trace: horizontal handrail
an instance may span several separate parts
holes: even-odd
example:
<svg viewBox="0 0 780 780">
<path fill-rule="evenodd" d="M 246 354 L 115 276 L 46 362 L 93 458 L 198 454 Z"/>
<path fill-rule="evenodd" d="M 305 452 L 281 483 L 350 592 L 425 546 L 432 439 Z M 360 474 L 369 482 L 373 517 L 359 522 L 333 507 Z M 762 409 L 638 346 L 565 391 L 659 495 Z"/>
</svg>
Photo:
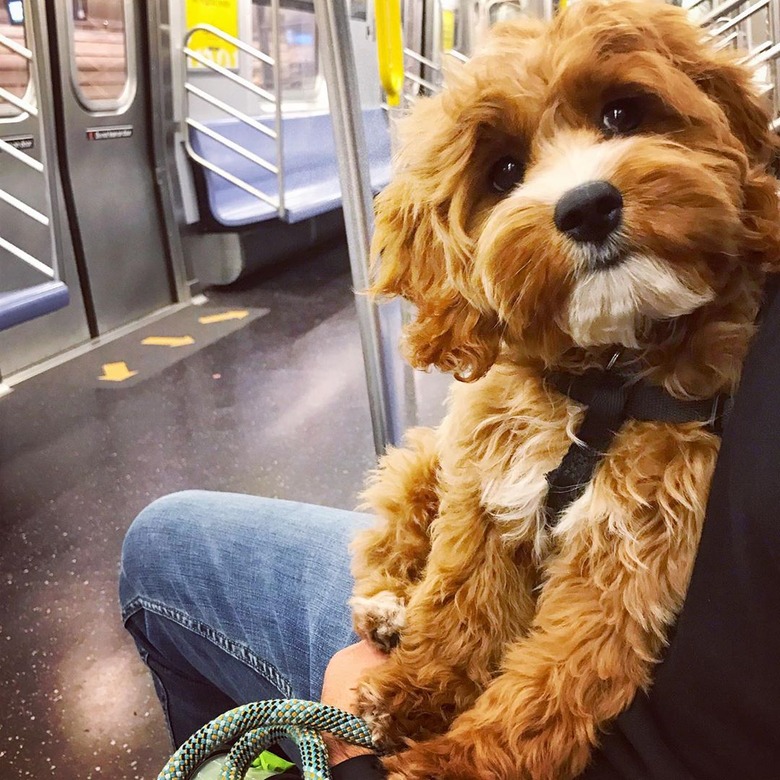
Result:
<svg viewBox="0 0 780 780">
<path fill-rule="evenodd" d="M 218 28 L 206 23 L 202 23 L 194 26 L 186 33 L 184 41 L 185 48 L 191 36 L 200 31 L 209 33 L 234 46 L 249 55 L 271 66 L 275 66 L 275 59 L 271 57 L 260 50 L 233 36 Z"/>
<path fill-rule="evenodd" d="M 4 100 L 18 108 L 21 111 L 36 117 L 38 116 L 38 111 L 37 106 L 30 102 L 18 97 L 9 91 L 2 87 L 0 87 L 0 99 Z"/>
<path fill-rule="evenodd" d="M 776 59 L 780 56 L 780 43 L 776 43 L 758 55 L 750 58 L 749 63 L 753 68 L 770 61 Z"/>
<path fill-rule="evenodd" d="M 23 202 L 4 190 L 0 188 L 0 199 L 27 216 L 33 219 L 43 225 L 48 226 L 50 221 L 48 217 L 36 209 Z"/>
<path fill-rule="evenodd" d="M 209 24 L 196 25 L 185 33 L 183 50 L 185 67 L 184 91 L 185 107 L 182 123 L 185 151 L 198 164 L 275 209 L 279 216 L 283 216 L 284 209 L 281 107 L 278 66 L 279 58 L 278 23 L 278 0 L 272 0 L 274 56 L 270 56 L 253 46 Z M 226 79 L 274 106 L 274 130 L 241 110 L 191 83 L 186 68 L 187 58 L 192 59 L 210 71 Z M 240 51 L 260 62 L 273 68 L 274 80 L 274 93 L 222 66 L 188 45 L 194 35 L 199 32 L 210 34 L 235 47 Z M 276 148 L 276 163 L 268 160 L 190 116 L 189 100 L 193 95 L 274 141 Z M 200 133 L 277 177 L 278 196 L 264 192 L 250 183 L 197 153 L 191 144 L 190 129 Z"/>
<path fill-rule="evenodd" d="M 432 82 L 421 77 L 420 77 L 413 73 L 406 70 L 404 74 L 406 79 L 435 93 L 439 88 Z"/>
<path fill-rule="evenodd" d="M 53 279 L 55 278 L 55 270 L 43 263 L 11 242 L 5 239 L 0 236 L 0 246 L 13 255 L 45 275 Z"/>
<path fill-rule="evenodd" d="M 190 157 L 204 167 L 243 190 L 252 195 L 276 209 L 280 207 L 279 199 L 270 196 L 209 161 L 194 151 L 188 141 L 185 141 L 185 147 Z"/>
<path fill-rule="evenodd" d="M 758 45 L 748 52 L 747 56 L 741 61 L 745 62 L 749 62 L 752 58 L 756 57 L 763 52 L 769 49 L 773 45 L 773 41 L 768 40 Z"/>
<path fill-rule="evenodd" d="M 186 120 L 187 125 L 202 133 L 208 137 L 221 144 L 248 160 L 256 164 L 274 174 L 278 174 L 278 167 L 261 157 L 248 150 L 231 140 L 198 121 L 188 118 Z"/>
<path fill-rule="evenodd" d="M 727 47 L 732 43 L 736 43 L 739 37 L 739 30 L 731 33 L 727 36 L 717 41 L 714 46 L 716 50 L 721 50 Z"/>
<path fill-rule="evenodd" d="M 699 22 L 702 26 L 706 27 L 721 18 L 726 16 L 745 2 L 745 0 L 728 0 L 706 14 Z"/>
<path fill-rule="evenodd" d="M 450 56 L 459 61 L 465 63 L 469 61 L 469 57 L 456 49 L 452 49 L 445 52 Z"/>
<path fill-rule="evenodd" d="M 439 85 L 418 75 L 411 71 L 405 69 L 404 73 L 405 81 L 410 82 L 424 88 L 433 94 L 437 93 L 440 89 Z M 412 60 L 432 69 L 435 73 L 442 73 L 442 67 L 423 56 L 416 53 L 409 49 L 405 49 L 404 53 L 409 56 Z M 469 61 L 469 57 L 454 49 L 444 52 L 445 55 L 451 56 L 461 63 L 465 63 Z M 404 91 L 403 98 L 410 104 L 415 102 L 418 96 L 412 91 L 408 89 Z"/>
<path fill-rule="evenodd" d="M 10 38 L 0 33 L 0 45 L 4 46 L 29 61 L 32 61 L 33 57 L 33 52 L 29 49 Z"/>
<path fill-rule="evenodd" d="M 56 256 L 51 267 L 6 238 L 0 237 L 0 247 L 14 257 L 51 279 L 57 280 Z M 50 228 L 50 218 L 39 210 L 0 187 L 0 200 L 28 218 L 38 223 L 46 228 Z M 37 173 L 45 174 L 44 164 L 7 141 L 0 139 L 0 151 L 12 157 Z M 39 118 L 39 110 L 36 104 L 0 86 L 0 101 L 4 101 L 15 107 L 28 116 Z M 0 46 L 21 57 L 29 63 L 28 68 L 31 74 L 31 78 L 35 78 L 33 50 L 0 33 Z M 49 185 L 44 178 L 44 187 Z"/>
<path fill-rule="evenodd" d="M 271 103 L 276 103 L 276 98 L 273 94 L 242 77 L 237 75 L 228 69 L 203 56 L 196 51 L 186 46 L 183 50 L 184 54 L 195 60 L 209 69 L 219 74 L 259 96 Z"/>
<path fill-rule="evenodd" d="M 34 170 L 40 173 L 44 173 L 44 165 L 39 161 L 0 138 L 0 150 L 7 153 Z"/>
<path fill-rule="evenodd" d="M 717 36 L 721 35 L 744 21 L 757 12 L 769 5 L 770 0 L 760 0 L 756 4 L 752 6 L 718 27 L 710 31 L 712 35 Z"/>
<path fill-rule="evenodd" d="M 277 139 L 277 134 L 275 131 L 241 111 L 191 84 L 185 83 L 185 90 L 213 106 L 222 110 L 256 130 L 264 134 L 272 139 Z"/>
<path fill-rule="evenodd" d="M 439 71 L 441 70 L 441 66 L 433 61 L 414 51 L 408 48 L 404 48 L 404 54 L 408 56 L 417 62 L 422 64 L 434 70 Z"/>
</svg>

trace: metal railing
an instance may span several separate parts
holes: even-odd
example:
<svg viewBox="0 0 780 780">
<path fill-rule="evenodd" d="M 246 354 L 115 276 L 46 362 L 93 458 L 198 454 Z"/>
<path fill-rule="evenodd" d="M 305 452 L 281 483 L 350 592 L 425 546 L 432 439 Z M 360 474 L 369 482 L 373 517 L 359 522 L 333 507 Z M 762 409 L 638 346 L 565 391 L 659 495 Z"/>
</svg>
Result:
<svg viewBox="0 0 780 780">
<path fill-rule="evenodd" d="M 780 2 L 776 0 L 727 0 L 718 4 L 712 0 L 691 0 L 682 4 L 693 18 L 718 39 L 717 48 L 732 48 L 746 52 L 745 62 L 755 69 L 757 81 L 761 84 L 761 93 L 770 97 L 773 110 L 772 129 L 780 132 Z M 469 56 L 457 50 L 436 51 L 429 57 L 407 46 L 404 52 L 406 62 L 402 106 L 408 108 L 420 97 L 437 93 L 442 88 L 442 55 L 448 55 L 465 62 Z M 542 5 L 544 16 L 549 17 L 552 13 L 552 4 L 545 1 Z"/>
<path fill-rule="evenodd" d="M 435 94 L 442 89 L 444 64 L 448 56 L 459 62 L 465 62 L 469 59 L 472 40 L 476 35 L 469 34 L 462 40 L 452 40 L 444 31 L 446 12 L 442 3 L 433 4 L 438 12 L 434 14 L 424 52 L 420 44 L 419 35 L 415 35 L 414 20 L 407 18 L 417 12 L 417 8 L 413 3 L 404 5 L 407 15 L 404 19 L 403 29 L 405 45 L 404 50 L 404 87 L 402 93 L 402 106 L 409 109 L 418 98 Z M 545 18 L 552 18 L 555 12 L 555 0 L 535 0 L 528 9 L 524 3 L 507 3 L 502 0 L 494 0 L 489 3 L 474 4 L 467 12 L 465 4 L 461 3 L 459 14 L 466 14 L 458 22 L 458 26 L 472 26 L 477 35 L 490 24 L 491 8 L 497 5 L 514 5 L 518 13 L 526 14 L 530 10 Z"/>
<path fill-rule="evenodd" d="M 190 158 L 202 166 L 275 209 L 282 219 L 285 215 L 281 80 L 280 67 L 279 16 L 279 0 L 271 0 L 273 57 L 210 24 L 197 24 L 186 33 L 183 46 L 184 88 L 184 107 L 182 119 L 182 134 L 185 149 Z M 190 58 L 208 70 L 233 83 L 273 106 L 274 125 L 273 129 L 251 116 L 196 86 L 190 81 L 188 63 Z M 222 66 L 189 45 L 191 39 L 197 32 L 208 33 L 233 46 L 257 62 L 272 68 L 273 78 L 273 93 Z M 258 132 L 273 140 L 275 145 L 275 161 L 269 160 L 240 145 L 191 116 L 190 96 L 195 97 L 236 119 Z M 194 129 L 261 168 L 276 176 L 278 195 L 270 194 L 208 160 L 196 152 L 191 143 L 190 129 Z"/>
<path fill-rule="evenodd" d="M 51 280 L 57 281 L 59 277 L 55 261 L 50 266 L 0 235 L 0 246 L 11 255 L 42 274 Z M 23 113 L 7 119 L 0 118 L 0 125 L 21 122 L 28 116 L 39 118 L 38 106 L 28 98 L 15 95 L 5 88 L 0 87 L 0 100 L 8 102 Z M 50 217 L 0 187 L 0 200 L 26 217 L 50 230 Z M 0 151 L 14 158 L 43 177 L 43 185 L 47 188 L 45 165 L 41 162 L 6 140 L 0 139 Z M 35 63 L 33 51 L 0 33 L 0 46 L 24 58 L 29 64 L 31 82 L 35 84 Z"/>
<path fill-rule="evenodd" d="M 343 199 L 342 204 L 362 347 L 374 442 L 377 454 L 383 453 L 389 444 L 399 445 L 404 431 L 413 421 L 414 399 L 409 397 L 406 378 L 411 369 L 403 361 L 397 348 L 400 337 L 400 302 L 394 301 L 380 306 L 361 293 L 369 287 L 370 236 L 373 230 L 373 199 L 370 179 L 363 114 L 360 106 L 357 74 L 351 40 L 348 0 L 314 0 L 315 14 L 322 47 L 322 58 L 329 98 Z"/>
<path fill-rule="evenodd" d="M 720 48 L 730 48 L 747 53 L 743 61 L 754 69 L 756 81 L 760 84 L 760 92 L 770 98 L 772 110 L 772 130 L 780 130 L 780 97 L 778 59 L 780 55 L 780 6 L 776 0 L 730 0 L 716 4 L 711 0 L 694 0 L 683 4 L 691 14 L 710 34 L 719 39 L 716 46 Z"/>
</svg>

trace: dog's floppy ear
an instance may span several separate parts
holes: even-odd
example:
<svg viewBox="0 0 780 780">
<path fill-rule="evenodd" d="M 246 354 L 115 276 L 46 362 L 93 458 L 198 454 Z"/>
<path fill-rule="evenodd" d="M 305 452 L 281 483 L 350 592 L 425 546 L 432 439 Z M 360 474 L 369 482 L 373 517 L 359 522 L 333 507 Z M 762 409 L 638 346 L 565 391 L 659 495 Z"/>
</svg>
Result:
<svg viewBox="0 0 780 780">
<path fill-rule="evenodd" d="M 463 381 L 474 381 L 486 373 L 498 356 L 500 333 L 496 317 L 481 296 L 479 279 L 473 278 L 473 244 L 468 232 L 472 202 L 469 167 L 476 143 L 477 129 L 475 123 L 464 120 L 461 90 L 418 101 L 410 115 L 399 123 L 400 152 L 395 162 L 393 179 L 375 201 L 376 220 L 372 248 L 374 279 L 370 292 L 377 296 L 402 296 L 416 307 L 415 319 L 405 327 L 404 347 L 408 361 L 417 368 L 437 367 Z"/>
<path fill-rule="evenodd" d="M 700 70 L 695 79 L 700 88 L 720 105 L 725 114 L 733 133 L 740 141 L 749 157 L 751 164 L 767 168 L 773 163 L 778 149 L 778 138 L 770 129 L 769 104 L 758 95 L 759 84 L 753 79 L 750 69 L 735 61 L 731 54 L 717 52 L 702 62 Z"/>
<path fill-rule="evenodd" d="M 437 367 L 463 381 L 474 381 L 486 373 L 498 357 L 503 332 L 496 313 L 488 301 L 481 278 L 474 268 L 475 236 L 480 218 L 478 200 L 485 185 L 484 134 L 498 114 L 504 96 L 518 91 L 516 63 L 518 46 L 537 38 L 546 27 L 542 22 L 522 19 L 496 24 L 466 65 L 450 62 L 446 74 L 447 87 L 437 96 L 416 101 L 411 114 L 399 123 L 400 151 L 395 161 L 392 182 L 375 200 L 376 220 L 372 249 L 375 277 L 370 292 L 376 295 L 404 297 L 416 307 L 416 317 L 405 329 L 405 346 L 408 360 L 417 368 Z M 496 57 L 506 59 L 506 67 L 495 71 Z"/>
<path fill-rule="evenodd" d="M 747 168 L 743 191 L 742 221 L 744 228 L 742 248 L 743 260 L 764 266 L 767 270 L 780 271 L 780 211 L 778 205 L 778 182 L 773 172 L 780 146 L 778 137 L 770 128 L 769 106 L 759 95 L 759 86 L 751 71 L 728 52 L 710 52 L 697 62 L 693 77 L 700 89 L 719 105 L 725 116 L 732 134 L 740 142 L 747 158 Z"/>
<path fill-rule="evenodd" d="M 752 70 L 740 62 L 739 54 L 728 50 L 716 50 L 704 31 L 690 22 L 685 12 L 671 5 L 656 10 L 655 18 L 664 46 L 677 66 L 721 109 L 724 129 L 723 148 L 724 156 L 741 158 L 741 164 L 745 166 L 742 219 L 745 228 L 742 246 L 743 258 L 780 271 L 780 216 L 778 212 L 777 183 L 773 170 L 780 145 L 776 134 L 770 130 L 769 104 L 759 94 L 760 86 Z M 735 148 L 734 139 L 738 142 L 741 149 Z M 709 120 L 717 124 L 717 116 Z"/>
<path fill-rule="evenodd" d="M 732 133 L 740 142 L 747 156 L 748 166 L 743 192 L 742 222 L 744 226 L 743 259 L 763 265 L 767 270 L 780 271 L 780 211 L 778 207 L 778 183 L 774 171 L 780 146 L 778 137 L 770 128 L 769 104 L 759 94 L 759 84 L 750 69 L 739 62 L 733 54 L 728 52 L 711 52 L 701 63 L 695 79 L 700 88 L 720 106 L 724 113 Z"/>
<path fill-rule="evenodd" d="M 461 292 L 465 282 L 460 247 L 447 225 L 447 216 L 438 213 L 435 206 L 422 202 L 426 195 L 416 184 L 413 173 L 403 172 L 381 193 L 376 202 L 376 220 L 372 251 L 375 262 L 375 278 L 370 293 L 383 296 L 401 296 L 416 306 L 415 319 L 405 327 L 405 353 L 411 364 L 424 370 L 432 365 L 462 381 L 474 381 L 485 374 L 497 357 L 500 338 L 496 317 L 480 310 Z"/>
</svg>

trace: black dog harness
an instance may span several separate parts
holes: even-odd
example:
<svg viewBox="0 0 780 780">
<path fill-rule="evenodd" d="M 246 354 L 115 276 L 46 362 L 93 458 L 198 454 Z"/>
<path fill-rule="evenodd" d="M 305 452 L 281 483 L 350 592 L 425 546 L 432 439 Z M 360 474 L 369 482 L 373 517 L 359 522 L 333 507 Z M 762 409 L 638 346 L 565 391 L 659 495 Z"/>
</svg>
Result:
<svg viewBox="0 0 780 780">
<path fill-rule="evenodd" d="M 615 369 L 591 369 L 580 375 L 552 373 L 545 378 L 551 386 L 587 408 L 575 442 L 570 447 L 559 466 L 545 476 L 549 486 L 546 504 L 547 522 L 550 527 L 555 525 L 567 507 L 582 494 L 623 423 L 630 420 L 676 423 L 702 422 L 712 432 L 720 436 L 731 404 L 730 396 L 722 394 L 710 399 L 689 401 L 677 399 L 661 387 L 650 384 L 643 380 L 632 381 Z"/>
</svg>

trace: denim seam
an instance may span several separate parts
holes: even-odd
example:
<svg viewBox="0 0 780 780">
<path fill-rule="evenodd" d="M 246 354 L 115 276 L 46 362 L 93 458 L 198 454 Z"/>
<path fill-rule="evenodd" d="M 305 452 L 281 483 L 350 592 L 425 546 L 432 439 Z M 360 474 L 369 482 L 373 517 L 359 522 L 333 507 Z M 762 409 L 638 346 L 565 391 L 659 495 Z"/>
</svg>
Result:
<svg viewBox="0 0 780 780">
<path fill-rule="evenodd" d="M 126 605 L 122 612 L 122 618 L 124 623 L 136 612 L 143 609 L 172 621 L 209 641 L 257 672 L 268 682 L 279 690 L 283 697 L 291 698 L 293 694 L 292 685 L 273 665 L 262 659 L 244 645 L 230 639 L 209 626 L 171 607 L 141 597 L 137 597 Z"/>
<path fill-rule="evenodd" d="M 162 708 L 170 743 L 173 749 L 178 745 L 173 734 L 172 720 L 171 716 L 168 691 L 161 677 L 152 667 L 149 663 L 149 653 L 139 646 L 138 649 L 141 657 L 153 679 L 153 684 Z"/>
</svg>

